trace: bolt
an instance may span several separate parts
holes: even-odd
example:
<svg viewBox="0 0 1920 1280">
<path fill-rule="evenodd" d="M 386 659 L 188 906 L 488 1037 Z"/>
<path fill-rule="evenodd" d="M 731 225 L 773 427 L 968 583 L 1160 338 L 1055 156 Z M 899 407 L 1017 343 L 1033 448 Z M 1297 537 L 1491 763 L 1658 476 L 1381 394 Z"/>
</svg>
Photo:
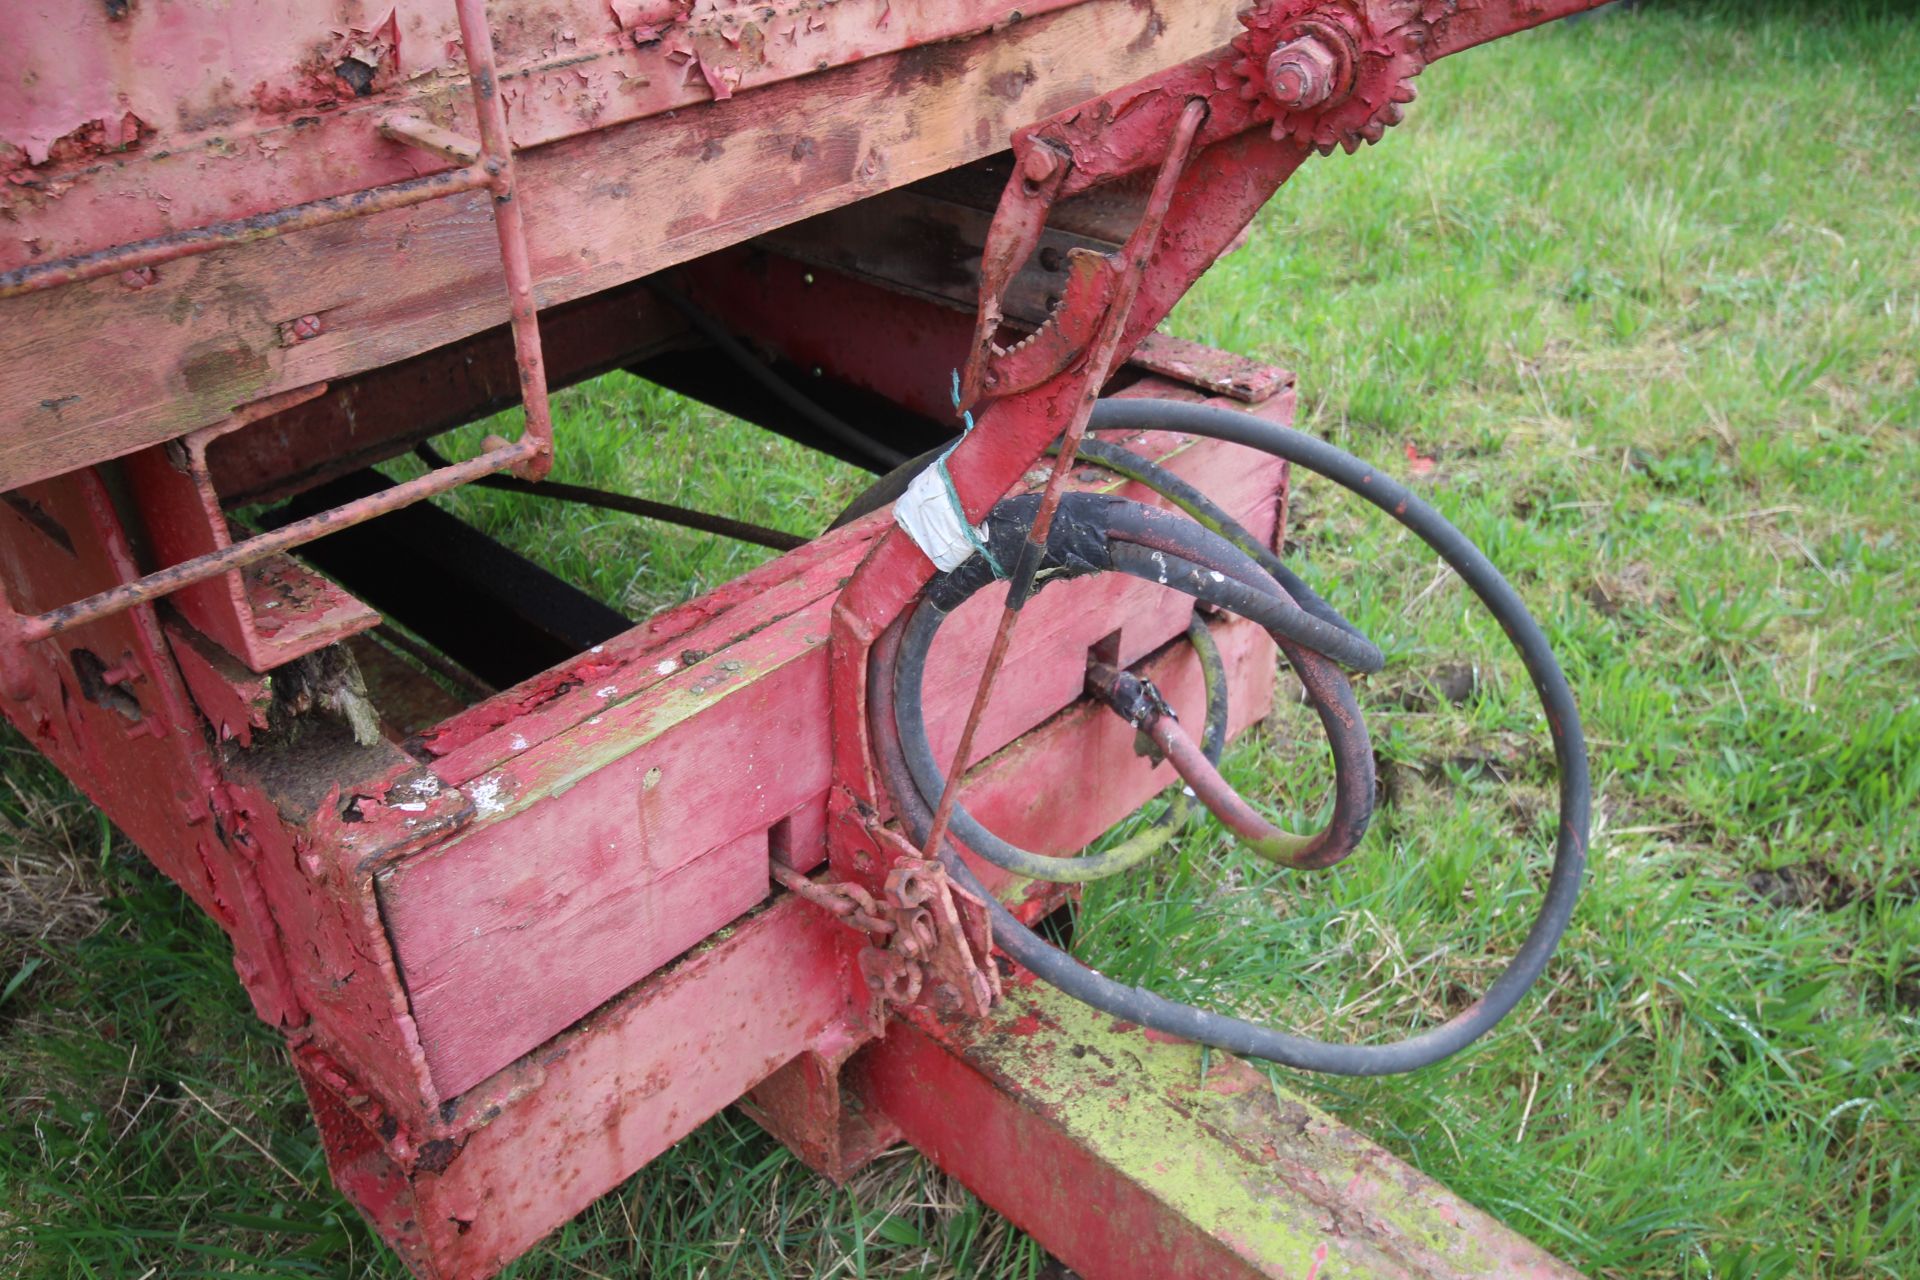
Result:
<svg viewBox="0 0 1920 1280">
<path fill-rule="evenodd" d="M 1036 143 L 1026 153 L 1022 160 L 1022 174 L 1027 182 L 1037 188 L 1053 176 L 1059 165 L 1059 156 L 1048 145 Z"/>
<path fill-rule="evenodd" d="M 290 337 L 296 342 L 308 340 L 321 334 L 324 330 L 324 323 L 318 315 L 308 314 L 296 319 L 290 327 Z"/>
<path fill-rule="evenodd" d="M 141 267 L 124 271 L 118 279 L 122 287 L 131 291 L 138 291 L 151 286 L 157 282 L 157 277 L 152 267 Z"/>
<path fill-rule="evenodd" d="M 1310 110 L 1326 104 L 1334 95 L 1340 70 L 1340 56 L 1323 40 L 1314 36 L 1303 36 L 1280 46 L 1268 59 L 1267 80 L 1270 93 L 1282 107 L 1293 110 Z"/>
</svg>

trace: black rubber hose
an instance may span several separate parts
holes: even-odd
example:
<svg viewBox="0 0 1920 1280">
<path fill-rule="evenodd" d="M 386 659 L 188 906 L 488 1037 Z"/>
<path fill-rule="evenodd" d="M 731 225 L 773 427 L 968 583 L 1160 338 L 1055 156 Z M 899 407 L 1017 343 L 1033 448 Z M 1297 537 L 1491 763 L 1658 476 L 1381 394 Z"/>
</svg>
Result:
<svg viewBox="0 0 1920 1280">
<path fill-rule="evenodd" d="M 1154 491 L 1208 529 L 1226 538 L 1267 571 L 1306 612 L 1339 628 L 1372 649 L 1370 641 L 1283 562 L 1276 554 L 1216 503 L 1179 475 L 1120 445 L 1088 436 L 1082 442 L 1077 454 Z M 1347 662 L 1358 670 L 1378 670 L 1359 663 Z"/>
<path fill-rule="evenodd" d="M 1394 480 L 1324 441 L 1234 411 L 1180 403 L 1136 399 L 1103 401 L 1095 408 L 1091 425 L 1099 429 L 1170 429 L 1256 448 L 1334 480 L 1386 511 L 1440 554 L 1492 612 L 1521 656 L 1546 714 L 1560 777 L 1560 804 L 1553 865 L 1539 913 L 1511 962 L 1481 998 L 1459 1015 L 1425 1032 L 1385 1045 L 1351 1045 L 1319 1041 L 1195 1008 L 1101 976 L 1043 940 L 989 895 L 952 845 L 940 849 L 940 858 L 956 881 L 988 902 L 997 944 L 1017 961 L 1068 994 L 1119 1018 L 1237 1053 L 1307 1070 L 1356 1077 L 1408 1072 L 1442 1060 L 1483 1036 L 1511 1012 L 1542 973 L 1570 920 L 1584 873 L 1590 814 L 1590 783 L 1585 745 L 1575 701 L 1548 643 L 1517 594 L 1480 551 L 1448 521 Z M 899 785 L 907 771 L 897 737 L 881 730 L 893 717 L 891 682 L 879 676 L 884 657 L 877 647 L 868 687 L 879 764 L 903 820 L 924 830 L 932 815 L 915 787 Z"/>
<path fill-rule="evenodd" d="M 1335 622 L 1313 613 L 1292 597 L 1292 593 L 1220 534 L 1156 508 L 1130 502 L 1113 510 L 1114 553 L 1119 556 L 1122 546 L 1131 546 L 1150 556 L 1159 555 L 1169 569 L 1177 559 L 1188 569 L 1207 570 L 1189 592 L 1205 602 L 1250 617 L 1282 640 L 1290 640 L 1352 670 L 1369 675 L 1384 669 L 1385 657 L 1371 640 L 1334 613 Z M 1156 581 L 1169 575 L 1161 572 L 1141 575 Z M 1114 567 L 1133 571 L 1116 560 Z"/>
<path fill-rule="evenodd" d="M 498 474 L 483 476 L 471 482 L 473 486 L 618 512 L 710 533 L 779 551 L 794 550 L 809 541 L 804 537 L 746 522 L 628 495 L 550 480 L 535 482 Z M 419 442 L 413 451 L 430 468 L 441 469 L 450 463 L 427 442 Z"/>
<path fill-rule="evenodd" d="M 1091 573 L 1118 571 L 1239 611 L 1265 626 L 1298 672 L 1332 747 L 1335 767 L 1333 812 L 1323 830 L 1308 836 L 1277 830 L 1246 843 L 1262 858 L 1292 866 L 1315 869 L 1339 862 L 1356 848 L 1370 821 L 1375 787 L 1374 762 L 1363 720 L 1349 684 L 1332 661 L 1295 636 L 1301 630 L 1318 629 L 1346 642 L 1349 635 L 1301 611 L 1258 565 L 1217 534 L 1166 511 L 1112 495 L 1077 492 L 1064 495 L 1049 535 L 1046 560 L 1037 579 L 1042 586 Z M 931 583 L 913 612 L 889 630 L 904 630 L 896 656 L 891 658 L 893 720 L 876 731 L 897 740 L 914 788 L 924 797 L 943 794 L 946 776 L 932 751 L 921 700 L 924 675 L 935 634 L 948 616 L 993 580 L 987 557 L 977 556 Z M 955 839 L 986 861 L 1019 875 L 1058 882 L 1086 882 L 1123 871 L 1118 851 L 1076 858 L 1057 858 L 1023 849 L 989 831 L 959 802 L 949 824 Z M 1039 495 L 1026 495 L 1001 502 L 987 520 L 988 540 L 995 559 L 1005 563 L 1026 540 Z M 927 829 L 911 829 L 916 843 L 925 842 Z"/>
<path fill-rule="evenodd" d="M 1165 811 L 1146 829 L 1104 853 L 1080 856 L 1054 856 L 1023 849 L 990 832 L 959 802 L 949 822 L 955 838 L 979 855 L 1018 875 L 1049 882 L 1082 884 L 1124 873 L 1159 853 L 1188 817 L 1193 804 L 1186 789 L 1176 790 Z M 891 683 L 902 686 L 913 696 L 897 700 L 889 694 L 888 703 L 899 710 L 888 722 L 901 728 L 892 738 L 907 744 L 900 758 L 912 760 L 903 783 L 921 793 L 939 795 L 946 778 L 934 757 L 918 701 L 928 648 L 937 622 L 923 629 L 916 643 L 913 626 L 889 628 L 885 662 L 875 667 L 892 673 Z M 1205 622 L 1196 615 L 1189 622 L 1187 636 L 1199 657 L 1205 693 L 1205 717 L 1201 750 L 1210 763 L 1218 764 L 1225 745 L 1228 722 L 1227 679 L 1223 660 Z M 911 828 L 917 842 L 925 843 L 928 827 Z M 921 623 L 928 615 L 924 608 L 914 616 Z"/>
<path fill-rule="evenodd" d="M 1120 445 L 1088 436 L 1081 443 L 1078 456 L 1154 491 L 1209 530 L 1225 538 L 1271 574 L 1304 611 L 1346 632 L 1372 655 L 1370 660 L 1329 650 L 1329 655 L 1357 670 L 1376 671 L 1383 659 L 1367 638 L 1241 524 L 1198 489 L 1172 471 Z M 827 526 L 831 531 L 898 500 L 916 476 L 952 446 L 949 441 L 901 464 L 861 493 Z"/>
<path fill-rule="evenodd" d="M 745 347 L 740 340 L 680 292 L 659 279 L 649 280 L 647 287 L 676 310 L 707 340 L 736 364 L 744 374 L 764 388 L 789 409 L 827 435 L 873 460 L 883 472 L 906 462 L 907 456 L 855 429 L 800 392 Z"/>
</svg>

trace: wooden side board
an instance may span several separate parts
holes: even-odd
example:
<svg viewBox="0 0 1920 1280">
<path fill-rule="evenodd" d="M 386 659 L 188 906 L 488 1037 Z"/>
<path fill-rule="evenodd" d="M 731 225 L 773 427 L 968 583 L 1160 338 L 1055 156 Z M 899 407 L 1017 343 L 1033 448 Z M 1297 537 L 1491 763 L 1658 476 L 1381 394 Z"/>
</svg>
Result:
<svg viewBox="0 0 1920 1280">
<path fill-rule="evenodd" d="M 438 1172 L 414 1174 L 408 1227 L 418 1235 L 394 1244 L 439 1256 L 446 1276 L 485 1275 L 802 1052 L 849 1042 L 843 1023 L 859 936 L 810 905 L 784 893 L 677 963 L 617 997 L 446 1109 L 458 1156 Z M 968 791 L 983 821 L 1043 848 L 1090 836 L 1151 796 L 1166 778 L 1133 752 L 1134 730 L 1104 709 L 1080 704 L 1045 723 L 979 767 Z M 1236 730 L 1263 714 L 1273 672 L 1274 647 L 1253 624 L 1231 619 L 1217 633 L 1228 667 Z M 1154 658 L 1148 672 L 1183 714 L 1198 714 L 1200 684 L 1191 651 L 1178 648 Z M 1069 814 L 1034 804 L 1048 793 L 1081 806 Z"/>
<path fill-rule="evenodd" d="M 630 122 L 528 150 L 517 158 L 539 303 L 548 307 L 612 287 L 808 216 L 961 165 L 1004 147 L 1012 129 L 1215 47 L 1234 29 L 1233 7 L 1210 0 L 1092 0 L 976 37 L 917 48 L 784 82 L 682 112 Z M 269 394 L 390 364 L 500 324 L 507 310 L 487 198 L 475 193 L 228 249 L 162 267 L 153 285 L 132 291 L 113 278 L 29 294 L 0 303 L 0 361 L 9 369 L 0 400 L 0 491 L 177 436 Z M 319 317 L 320 334 L 288 346 L 282 327 L 302 316 Z"/>
<path fill-rule="evenodd" d="M 769 846 L 779 839 L 803 867 L 822 858 L 829 773 L 827 638 L 838 575 L 801 572 L 786 612 L 689 663 L 678 639 L 621 674 L 586 682 L 573 694 L 593 711 L 570 725 L 506 728 L 508 753 L 477 774 L 471 770 L 490 753 L 451 754 L 435 764 L 437 798 L 461 790 L 475 811 L 470 826 L 382 869 L 376 880 L 381 910 L 437 1097 L 450 1098 L 471 1088 L 759 902 L 766 895 Z M 1028 607 L 976 748 L 976 760 L 1013 742 L 1082 696 L 1088 648 L 1118 630 L 1120 661 L 1131 664 L 1182 633 L 1192 610 L 1187 598 L 1149 583 L 1109 575 L 1050 587 Z M 1104 828 L 1149 793 L 1127 765 L 1131 730 L 1084 758 L 1035 761 L 1015 791 L 987 793 L 981 800 L 1024 835 L 1062 853 L 1091 832 L 1054 814 L 1030 813 L 1034 797 L 1075 797 L 1075 812 Z M 1134 443 L 1234 511 L 1260 537 L 1272 532 L 1283 463 L 1238 447 L 1155 432 Z M 951 754 L 998 607 L 987 592 L 954 615 L 932 652 L 924 699 L 936 751 Z M 386 805 L 427 810 L 417 791 L 395 790 Z M 865 544 L 846 539 L 837 574 L 851 571 Z M 1078 483 L 1105 488 L 1112 477 L 1088 468 Z M 1179 690 L 1197 714 L 1198 686 Z M 1100 735 L 1083 731 L 1067 740 L 1094 743 Z"/>
<path fill-rule="evenodd" d="M 453 0 L 166 0 L 166 4 L 13 4 L 0 13 L 0 31 L 11 54 L 0 96 L 0 272 L 410 178 L 440 162 L 382 135 L 379 122 L 399 112 L 472 138 L 476 133 L 467 63 Z M 489 0 L 484 4 L 512 143 L 525 149 L 911 48 L 983 32 L 1007 20 L 1005 0 L 832 0 Z M 1025 0 L 1020 11 L 1030 18 L 1086 0 Z"/>
</svg>

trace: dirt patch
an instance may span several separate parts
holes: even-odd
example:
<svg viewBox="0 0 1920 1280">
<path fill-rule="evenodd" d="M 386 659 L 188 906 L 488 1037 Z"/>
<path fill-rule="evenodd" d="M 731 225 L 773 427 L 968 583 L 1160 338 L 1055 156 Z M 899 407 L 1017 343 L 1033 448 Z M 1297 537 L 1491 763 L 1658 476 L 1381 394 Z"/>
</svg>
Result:
<svg viewBox="0 0 1920 1280">
<path fill-rule="evenodd" d="M 1786 908 L 1817 908 L 1823 912 L 1838 912 L 1853 905 L 1866 895 L 1866 888 L 1858 880 L 1817 859 L 1811 862 L 1763 871 L 1750 871 L 1745 878 L 1747 889 L 1764 902 Z"/>
<path fill-rule="evenodd" d="M 1475 664 L 1462 662 L 1444 664 L 1413 675 L 1382 688 L 1376 696 L 1383 705 L 1405 712 L 1426 713 L 1445 705 L 1460 706 L 1470 701 L 1481 687 L 1479 674 Z"/>
<path fill-rule="evenodd" d="M 1891 994 L 1891 1002 L 1894 1008 L 1905 1011 L 1920 1011 L 1920 966 L 1909 967 L 1895 982 Z"/>
<path fill-rule="evenodd" d="M 1521 741 L 1516 743 L 1471 745 L 1449 753 L 1411 761 L 1397 761 L 1376 757 L 1377 802 L 1383 805 L 1408 803 L 1422 790 L 1449 794 L 1461 785 L 1485 780 L 1504 785 L 1539 781 L 1552 772 L 1549 754 L 1536 743 Z M 1531 801 L 1524 807 L 1530 815 L 1534 807 Z"/>
<path fill-rule="evenodd" d="M 1656 611 L 1671 603 L 1671 594 L 1656 587 L 1652 569 L 1644 563 L 1631 562 L 1615 570 L 1597 573 L 1581 594 L 1597 612 L 1610 619 L 1618 619 L 1624 610 Z"/>
<path fill-rule="evenodd" d="M 68 944 L 94 932 L 104 919 L 105 888 L 97 867 L 78 839 L 65 840 L 63 829 L 70 822 L 77 829 L 87 816 L 76 804 L 73 815 L 36 807 L 21 822 L 0 815 L 0 984 L 13 975 L 7 957 L 37 942 Z"/>
</svg>

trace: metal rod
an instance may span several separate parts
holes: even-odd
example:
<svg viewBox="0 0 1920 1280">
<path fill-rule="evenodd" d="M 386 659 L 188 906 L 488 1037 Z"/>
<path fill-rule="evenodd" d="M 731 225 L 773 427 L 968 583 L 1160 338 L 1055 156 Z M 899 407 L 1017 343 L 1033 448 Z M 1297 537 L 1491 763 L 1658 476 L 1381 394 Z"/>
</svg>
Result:
<svg viewBox="0 0 1920 1280">
<path fill-rule="evenodd" d="M 1100 389 L 1109 374 L 1128 317 L 1186 162 L 1208 110 L 1203 99 L 1192 99 L 1186 105 L 1140 221 L 1124 247 L 1115 294 L 1088 353 L 1081 380 L 1086 386 L 1066 427 L 1018 566 L 972 703 L 924 845 L 925 856 L 938 858 L 972 751 L 974 739 L 1011 640 L 1016 621 L 1031 590 L 1074 459 Z"/>
<path fill-rule="evenodd" d="M 30 644 L 211 578 L 446 491 L 480 477 L 521 463 L 533 456 L 538 442 L 524 436 L 522 440 L 455 464 L 219 550 L 213 551 L 37 616 L 21 618 L 9 640 Z"/>
<path fill-rule="evenodd" d="M 804 545 L 810 539 L 772 528 L 634 496 L 555 481 L 530 482 L 496 474 L 473 482 L 477 487 L 605 509 L 703 531 L 784 552 Z M 413 452 L 432 467 L 447 466 L 447 461 L 428 444 L 420 443 Z"/>
<path fill-rule="evenodd" d="M 480 145 L 471 139 L 418 117 L 407 115 L 384 117 L 379 124 L 379 131 L 389 139 L 434 154 L 454 165 L 470 166 L 479 162 Z"/>
<path fill-rule="evenodd" d="M 1149 735 L 1202 805 L 1260 856 L 1279 865 L 1296 866 L 1298 857 L 1316 844 L 1314 837 L 1292 833 L 1270 822 L 1229 784 L 1177 721 L 1170 715 L 1157 715 L 1148 726 Z"/>
<path fill-rule="evenodd" d="M 95 279 L 118 272 L 155 266 L 232 246 L 431 201 L 488 185 L 492 178 L 481 166 L 469 166 L 199 227 L 0 273 L 0 299 Z"/>
<path fill-rule="evenodd" d="M 549 472 L 553 458 L 552 425 L 522 209 L 516 195 L 512 149 L 504 105 L 498 94 L 497 71 L 483 0 L 454 0 L 468 65 L 482 152 L 481 166 L 489 177 L 495 223 L 509 297 L 511 325 L 525 416 L 525 438 L 535 447 L 516 472 L 524 479 L 539 480 Z"/>
</svg>

